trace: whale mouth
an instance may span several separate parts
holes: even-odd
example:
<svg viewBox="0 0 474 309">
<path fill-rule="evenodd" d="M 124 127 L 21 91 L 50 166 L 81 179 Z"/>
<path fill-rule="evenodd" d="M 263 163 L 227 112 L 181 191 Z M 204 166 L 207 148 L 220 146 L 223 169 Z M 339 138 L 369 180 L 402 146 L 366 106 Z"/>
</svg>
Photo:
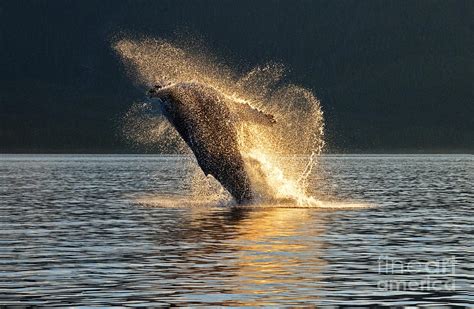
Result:
<svg viewBox="0 0 474 309">
<path fill-rule="evenodd" d="M 163 86 L 158 84 L 157 84 L 147 91 L 147 95 L 150 99 L 151 98 L 155 97 L 160 89 L 164 87 Z"/>
<path fill-rule="evenodd" d="M 151 116 L 165 116 L 169 115 L 170 111 L 172 110 L 173 104 L 169 99 L 159 98 L 161 97 L 150 97 L 145 104 L 146 106 L 146 113 Z"/>
</svg>

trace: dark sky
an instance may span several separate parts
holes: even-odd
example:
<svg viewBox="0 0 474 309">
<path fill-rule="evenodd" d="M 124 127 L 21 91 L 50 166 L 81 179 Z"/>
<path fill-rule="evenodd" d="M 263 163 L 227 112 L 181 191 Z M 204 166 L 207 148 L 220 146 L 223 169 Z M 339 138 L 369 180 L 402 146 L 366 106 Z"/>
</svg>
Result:
<svg viewBox="0 0 474 309">
<path fill-rule="evenodd" d="M 349 152 L 444 151 L 474 151 L 474 1 L 425 0 L 363 1 L 318 1 L 312 0 L 290 1 L 187 1 L 141 0 L 119 1 L 4 1 L 0 2 L 0 125 L 0 152 L 126 152 L 132 150 L 118 135 L 119 119 L 134 100 L 143 96 L 124 73 L 121 63 L 110 47 L 110 39 L 119 32 L 174 39 L 177 34 L 191 33 L 200 37 L 214 53 L 243 69 L 274 60 L 282 62 L 291 69 L 288 79 L 313 90 L 321 100 L 326 117 L 329 151 Z"/>
</svg>

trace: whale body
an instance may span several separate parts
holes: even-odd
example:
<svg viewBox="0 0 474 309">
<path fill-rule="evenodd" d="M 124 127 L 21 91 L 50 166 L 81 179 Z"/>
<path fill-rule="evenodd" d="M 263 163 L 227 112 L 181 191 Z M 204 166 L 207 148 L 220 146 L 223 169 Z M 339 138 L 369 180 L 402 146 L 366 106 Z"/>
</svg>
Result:
<svg viewBox="0 0 474 309">
<path fill-rule="evenodd" d="M 273 116 L 256 109 L 247 104 L 236 102 L 224 96 L 217 90 L 209 86 L 193 82 L 174 83 L 166 87 L 156 86 L 148 91 L 149 97 L 157 100 L 152 100 L 159 110 L 177 131 L 196 157 L 198 165 L 206 175 L 212 175 L 233 197 L 240 204 L 250 202 L 253 198 L 250 179 L 245 167 L 244 161 L 238 146 L 237 125 L 239 121 L 250 121 L 266 125 L 272 125 L 275 121 Z"/>
</svg>

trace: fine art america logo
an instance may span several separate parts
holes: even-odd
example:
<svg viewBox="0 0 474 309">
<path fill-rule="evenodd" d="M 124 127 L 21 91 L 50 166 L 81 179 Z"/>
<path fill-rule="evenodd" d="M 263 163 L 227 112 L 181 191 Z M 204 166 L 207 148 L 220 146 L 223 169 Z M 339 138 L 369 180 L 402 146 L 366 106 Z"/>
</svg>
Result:
<svg viewBox="0 0 474 309">
<path fill-rule="evenodd" d="M 386 256 L 380 256 L 378 260 L 378 274 L 387 277 L 387 279 L 378 281 L 378 288 L 383 290 L 394 291 L 407 291 L 411 290 L 424 291 L 455 291 L 455 275 L 456 261 L 454 255 L 453 257 L 440 260 L 429 261 L 405 260 L 393 258 Z"/>
</svg>

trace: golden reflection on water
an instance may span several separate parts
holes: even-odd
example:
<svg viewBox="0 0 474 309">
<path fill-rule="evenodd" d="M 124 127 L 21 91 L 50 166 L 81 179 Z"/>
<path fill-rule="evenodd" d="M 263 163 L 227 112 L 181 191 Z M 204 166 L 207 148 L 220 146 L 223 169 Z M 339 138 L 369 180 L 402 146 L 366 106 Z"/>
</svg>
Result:
<svg viewBox="0 0 474 309">
<path fill-rule="evenodd" d="M 322 242 L 316 237 L 324 232 L 325 225 L 314 210 L 301 208 L 296 209 L 284 208 L 267 208 L 263 210 L 254 209 L 246 211 L 245 218 L 236 223 L 237 231 L 231 242 L 238 253 L 238 259 L 232 260 L 232 267 L 236 269 L 235 276 L 235 289 L 232 294 L 249 294 L 258 295 L 258 301 L 250 298 L 246 301 L 245 305 L 257 305 L 264 301 L 271 301 L 271 296 L 276 295 L 289 299 L 297 299 L 298 295 L 293 295 L 291 287 L 301 284 L 301 281 L 305 280 L 304 271 L 297 271 L 296 269 L 309 266 L 307 273 L 313 275 L 319 272 L 324 265 L 324 261 L 320 259 L 317 253 L 323 246 Z"/>
<path fill-rule="evenodd" d="M 174 234 L 170 236 L 174 241 L 197 244 L 195 248 L 183 252 L 180 258 L 186 260 L 194 270 L 195 263 L 207 265 L 197 267 L 198 271 L 188 271 L 186 275 L 201 282 L 212 282 L 225 280 L 225 290 L 218 292 L 227 295 L 252 295 L 244 298 L 244 303 L 231 298 L 224 301 L 230 305 L 244 305 L 271 304 L 272 296 L 296 301 L 298 297 L 290 287 L 299 286 L 310 280 L 313 289 L 320 277 L 319 275 L 326 263 L 317 253 L 324 249 L 324 242 L 318 237 L 324 233 L 326 224 L 325 220 L 329 217 L 327 209 L 321 208 L 286 208 L 265 206 L 243 207 L 206 207 L 204 203 L 193 206 L 177 207 L 178 211 L 184 211 L 182 224 Z M 172 204 L 168 200 L 168 208 Z M 141 200 L 142 206 L 146 204 Z"/>
<path fill-rule="evenodd" d="M 323 245 L 317 238 L 324 230 L 324 222 L 314 218 L 314 211 L 302 208 L 295 209 L 283 208 L 269 208 L 264 211 L 250 211 L 248 218 L 239 225 L 239 233 L 235 240 L 238 245 L 238 249 L 241 254 L 235 263 L 238 270 L 239 288 L 235 293 L 241 293 L 268 294 L 270 288 L 272 294 L 288 294 L 287 298 L 291 298 L 291 287 L 299 283 L 303 278 L 295 275 L 295 269 L 305 265 L 311 265 L 311 272 L 318 272 L 325 264 L 315 253 Z M 301 235 L 307 233 L 306 237 L 302 239 Z M 314 241 L 308 243 L 309 236 Z"/>
</svg>

